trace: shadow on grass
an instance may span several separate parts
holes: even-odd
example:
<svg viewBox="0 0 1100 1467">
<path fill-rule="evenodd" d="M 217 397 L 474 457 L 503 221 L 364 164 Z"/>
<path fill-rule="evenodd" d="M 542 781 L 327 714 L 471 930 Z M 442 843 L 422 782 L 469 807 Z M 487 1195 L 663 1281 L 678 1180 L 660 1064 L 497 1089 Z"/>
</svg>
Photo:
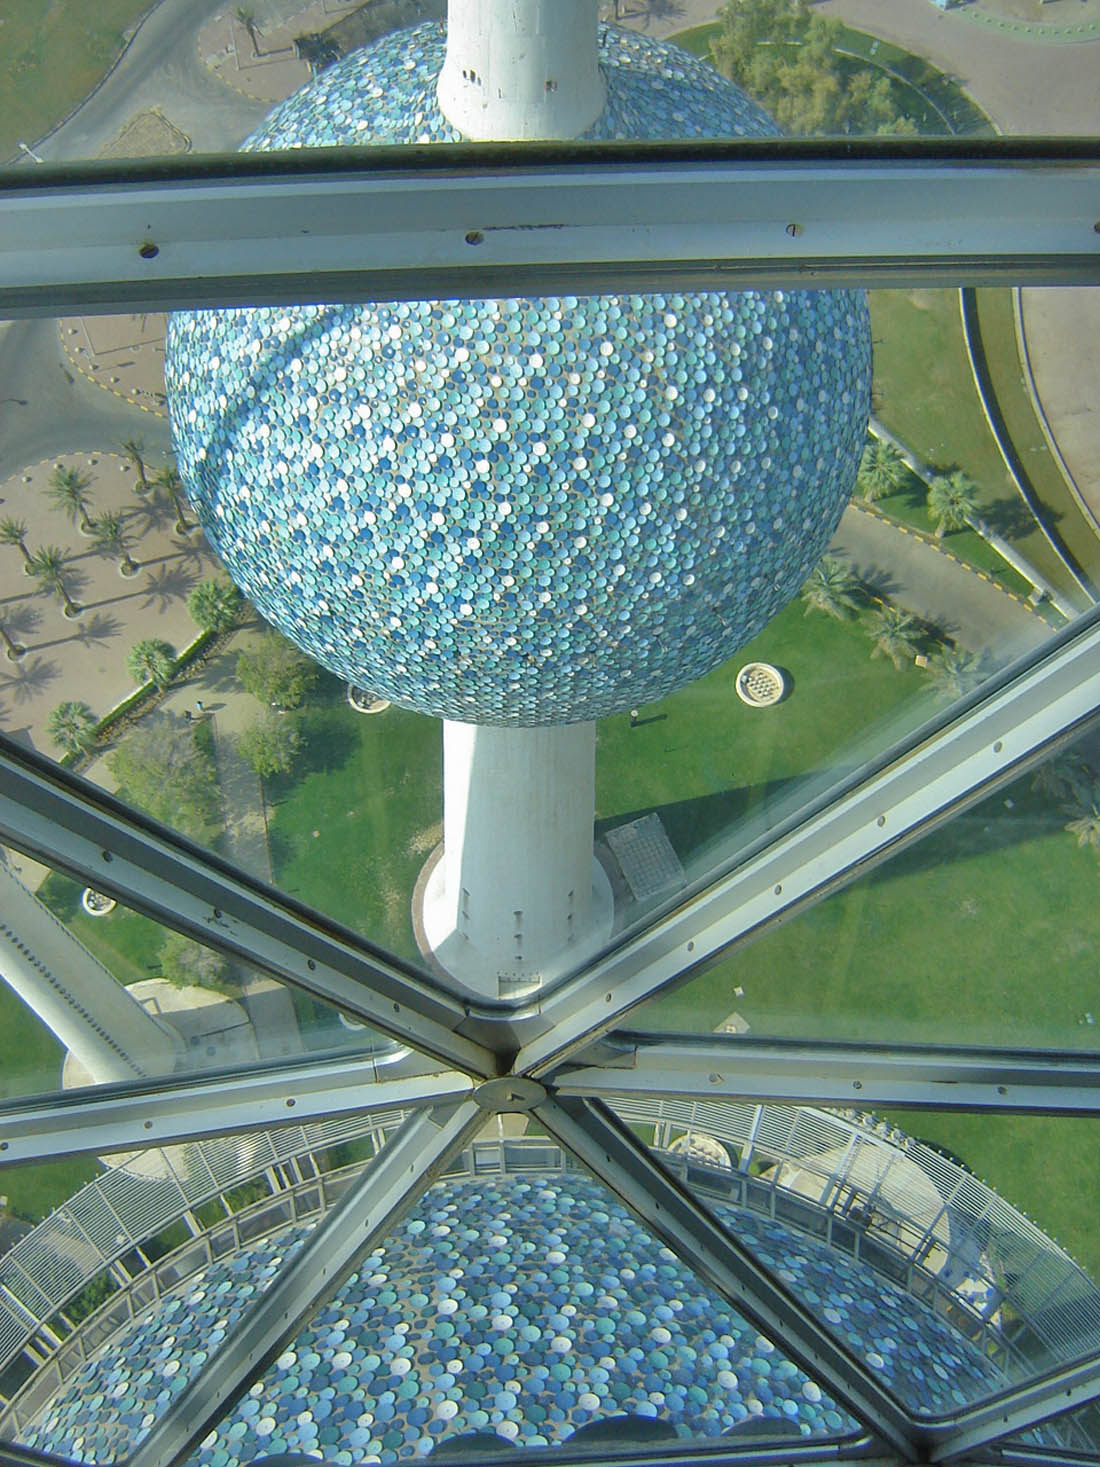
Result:
<svg viewBox="0 0 1100 1467">
<path fill-rule="evenodd" d="M 735 786 L 711 794 L 622 813 L 596 822 L 595 835 L 597 840 L 604 839 L 609 832 L 653 813 L 658 815 L 669 841 L 685 866 L 705 847 L 728 835 L 742 819 L 812 775 L 770 781 L 758 786 Z"/>
</svg>

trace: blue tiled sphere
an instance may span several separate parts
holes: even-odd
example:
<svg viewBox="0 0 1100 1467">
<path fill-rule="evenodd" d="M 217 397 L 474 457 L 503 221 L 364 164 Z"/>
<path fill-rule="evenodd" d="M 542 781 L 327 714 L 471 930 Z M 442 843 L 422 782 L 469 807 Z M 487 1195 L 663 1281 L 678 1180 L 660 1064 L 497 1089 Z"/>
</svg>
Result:
<svg viewBox="0 0 1100 1467">
<path fill-rule="evenodd" d="M 467 722 L 530 725 L 588 720 L 656 699 L 706 673 L 745 643 L 794 595 L 828 543 L 850 491 L 864 438 L 870 393 L 870 342 L 865 300 L 854 292 L 745 291 L 243 310 L 181 314 L 170 320 L 166 372 L 178 465 L 205 531 L 234 578 L 266 618 L 332 672 L 408 708 Z M 246 146 L 260 148 L 454 140 L 434 98 L 445 34 L 428 24 L 351 55 L 280 106 Z M 766 115 L 713 70 L 678 49 L 607 27 L 599 43 L 609 100 L 591 138 L 674 138 L 774 134 Z"/>
</svg>

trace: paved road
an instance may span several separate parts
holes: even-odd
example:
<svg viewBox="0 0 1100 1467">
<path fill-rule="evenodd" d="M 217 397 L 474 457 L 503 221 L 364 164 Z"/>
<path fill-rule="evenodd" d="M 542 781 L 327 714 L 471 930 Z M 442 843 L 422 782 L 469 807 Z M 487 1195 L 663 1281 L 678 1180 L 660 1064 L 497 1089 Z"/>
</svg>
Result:
<svg viewBox="0 0 1100 1467">
<path fill-rule="evenodd" d="M 1097 402 L 1097 386 L 1100 381 L 1100 287 L 1076 289 L 1033 288 L 1022 291 L 1022 315 L 1036 390 L 1054 430 L 1058 447 L 1082 498 L 1096 523 L 1100 524 L 1100 407 Z"/>
<path fill-rule="evenodd" d="M 134 113 L 155 107 L 191 139 L 194 152 L 232 151 L 265 115 L 270 105 L 253 101 L 221 84 L 199 61 L 195 35 L 209 16 L 224 6 L 225 0 L 161 0 L 140 26 L 120 62 L 80 109 L 35 149 L 47 161 L 93 157 Z"/>
<path fill-rule="evenodd" d="M 169 450 L 168 421 L 146 412 L 95 386 L 67 367 L 59 347 L 56 320 L 51 319 L 16 321 L 0 328 L 0 378 L 5 396 L 0 402 L 0 480 L 47 456 L 97 447 L 112 448 L 127 437 L 142 436 L 152 450 Z"/>
<path fill-rule="evenodd" d="M 927 0 L 814 0 L 816 10 L 924 56 L 963 86 L 1003 132 L 1025 135 L 1094 135 L 1100 124 L 1100 42 L 1088 41 L 1073 45 L 1009 37 L 969 22 L 955 13 L 940 11 Z"/>
<path fill-rule="evenodd" d="M 989 653 L 1000 665 L 1042 644 L 1050 635 L 1050 628 L 1025 604 L 916 535 L 904 534 L 882 517 L 852 505 L 846 510 L 830 551 L 852 564 L 863 581 L 896 603 L 937 626 L 972 651 Z"/>
</svg>

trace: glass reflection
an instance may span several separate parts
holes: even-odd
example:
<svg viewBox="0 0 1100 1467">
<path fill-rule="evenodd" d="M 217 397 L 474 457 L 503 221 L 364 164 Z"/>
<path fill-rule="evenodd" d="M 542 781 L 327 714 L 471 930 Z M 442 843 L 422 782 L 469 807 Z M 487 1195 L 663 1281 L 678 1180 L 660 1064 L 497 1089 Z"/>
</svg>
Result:
<svg viewBox="0 0 1100 1467">
<path fill-rule="evenodd" d="M 0 1022 L 6 1039 L 0 1079 L 0 1098 L 10 1098 L 150 1078 L 244 1069 L 313 1054 L 376 1052 L 392 1058 L 399 1051 L 387 1041 L 378 1042 L 368 1028 L 312 996 L 293 990 L 239 960 L 229 958 L 13 852 L 0 865 Z"/>
<path fill-rule="evenodd" d="M 1062 752 L 810 909 L 725 958 L 701 976 L 647 1006 L 647 1027 L 713 1031 L 736 1011 L 744 1028 L 756 1034 L 925 1042 L 1052 1046 L 1077 1049 L 1097 1048 L 1092 959 L 1095 933 L 1097 732 L 1091 730 Z"/>
<path fill-rule="evenodd" d="M 1078 1212 L 1072 1238 L 1074 1200 L 1049 1196 L 1048 1180 L 1064 1147 L 1084 1181 L 1096 1161 L 1095 1125 L 1037 1118 L 920 1116 L 883 1118 L 856 1111 L 638 1100 L 615 1104 L 622 1117 L 651 1130 L 662 1159 L 708 1201 L 724 1224 L 802 1298 L 811 1301 L 824 1325 L 859 1353 L 916 1413 L 938 1416 L 1087 1354 L 1100 1319 L 1100 1291 L 1080 1263 L 1018 1209 L 1018 1204 L 1036 1205 L 1048 1219 L 1058 1213 L 1059 1235 L 1096 1259 L 1092 1221 Z M 945 1136 L 966 1145 L 966 1160 L 947 1144 Z"/>
<path fill-rule="evenodd" d="M 1090 134 L 1097 120 L 1089 48 L 1100 21 L 1074 0 L 989 0 L 939 13 L 908 7 L 886 16 L 861 0 L 831 0 L 826 8 L 752 3 L 691 13 L 647 3 L 591 0 L 575 13 L 578 30 L 590 25 L 598 9 L 611 34 L 673 42 L 729 76 L 794 135 L 879 136 Z M 446 14 L 445 0 L 408 0 L 400 5 L 338 0 L 275 0 L 191 16 L 178 30 L 139 0 L 110 0 L 91 25 L 75 0 L 68 0 L 45 15 L 31 5 L 13 10 L 3 75 L 5 104 L 0 119 L 0 158 L 23 165 L 81 158 L 127 159 L 232 150 L 260 123 L 269 109 L 361 48 L 385 43 L 395 28 L 417 23 L 428 38 Z M 668 116 L 661 136 L 679 136 L 677 117 Z"/>
</svg>

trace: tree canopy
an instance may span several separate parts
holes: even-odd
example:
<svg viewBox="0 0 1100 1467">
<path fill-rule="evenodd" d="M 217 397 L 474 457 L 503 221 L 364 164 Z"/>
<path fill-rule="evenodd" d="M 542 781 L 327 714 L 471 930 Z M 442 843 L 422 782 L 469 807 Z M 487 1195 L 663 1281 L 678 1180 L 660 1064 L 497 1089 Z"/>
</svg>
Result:
<svg viewBox="0 0 1100 1467">
<path fill-rule="evenodd" d="M 77 754 L 92 749 L 95 739 L 96 716 L 88 703 L 78 700 L 70 700 L 61 703 L 51 710 L 46 721 L 46 729 L 53 743 L 68 753 Z"/>
<path fill-rule="evenodd" d="M 276 631 L 269 629 L 263 633 L 253 649 L 239 654 L 237 665 L 237 676 L 245 690 L 264 703 L 277 708 L 288 709 L 298 707 L 316 680 L 318 670 L 316 665 Z"/>
<path fill-rule="evenodd" d="M 239 589 L 224 577 L 202 581 L 192 591 L 188 599 L 188 609 L 192 618 L 201 630 L 218 634 L 227 631 L 235 625 L 243 609 L 244 599 Z"/>
<path fill-rule="evenodd" d="M 719 14 L 719 31 L 710 44 L 716 67 L 761 104 L 787 133 L 798 135 L 911 135 L 917 131 L 911 120 L 900 113 L 891 80 L 880 69 L 862 66 L 836 49 L 844 27 L 811 11 L 805 0 L 731 0 Z"/>
<path fill-rule="evenodd" d="M 151 638 L 139 640 L 126 655 L 127 669 L 138 684 L 152 680 L 160 690 L 165 688 L 171 680 L 175 667 L 175 653 L 171 645 L 160 639 Z"/>
<path fill-rule="evenodd" d="M 165 711 L 148 716 L 122 738 L 108 760 L 124 798 L 154 818 L 195 839 L 209 844 L 218 829 L 218 789 L 213 757 L 198 743 L 195 727 Z"/>
<path fill-rule="evenodd" d="M 238 748 L 241 755 L 257 774 L 265 778 L 289 772 L 302 741 L 297 719 L 269 708 L 263 710 L 242 732 L 238 741 Z"/>
</svg>

